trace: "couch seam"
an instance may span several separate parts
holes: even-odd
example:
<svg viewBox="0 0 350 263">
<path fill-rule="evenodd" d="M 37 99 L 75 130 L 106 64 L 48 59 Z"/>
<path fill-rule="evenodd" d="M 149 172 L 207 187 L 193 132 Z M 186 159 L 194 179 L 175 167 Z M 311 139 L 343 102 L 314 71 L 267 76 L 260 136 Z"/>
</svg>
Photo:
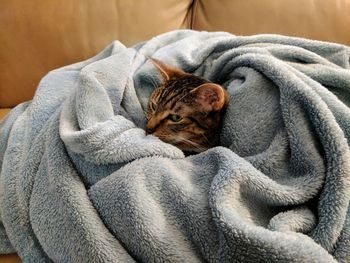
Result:
<svg viewBox="0 0 350 263">
<path fill-rule="evenodd" d="M 191 9 L 191 14 L 190 25 L 190 29 L 193 29 L 194 25 L 195 18 L 198 2 L 200 0 L 192 0 Z"/>
</svg>

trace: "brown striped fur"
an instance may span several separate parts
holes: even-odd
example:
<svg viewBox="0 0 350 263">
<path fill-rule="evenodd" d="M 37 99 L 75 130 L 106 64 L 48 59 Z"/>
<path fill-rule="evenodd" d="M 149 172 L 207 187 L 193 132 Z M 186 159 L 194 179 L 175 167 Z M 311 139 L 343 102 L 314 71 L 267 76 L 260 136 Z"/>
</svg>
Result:
<svg viewBox="0 0 350 263">
<path fill-rule="evenodd" d="M 222 117 L 229 101 L 229 96 L 224 88 L 201 77 L 186 73 L 180 69 L 169 66 L 155 59 L 150 59 L 162 75 L 164 80 L 162 84 L 154 90 L 150 97 L 147 112 L 147 134 L 155 135 L 165 142 L 172 144 L 184 151 L 189 152 L 201 152 L 219 144 L 219 133 L 221 126 Z"/>
</svg>

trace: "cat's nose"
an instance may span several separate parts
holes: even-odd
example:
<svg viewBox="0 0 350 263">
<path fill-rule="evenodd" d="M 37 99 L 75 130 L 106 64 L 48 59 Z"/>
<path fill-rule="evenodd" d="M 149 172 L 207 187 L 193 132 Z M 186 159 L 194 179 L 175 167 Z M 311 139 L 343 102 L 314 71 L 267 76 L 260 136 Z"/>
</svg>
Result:
<svg viewBox="0 0 350 263">
<path fill-rule="evenodd" d="M 152 128 L 147 127 L 146 130 L 146 134 L 152 134 L 155 130 Z"/>
</svg>

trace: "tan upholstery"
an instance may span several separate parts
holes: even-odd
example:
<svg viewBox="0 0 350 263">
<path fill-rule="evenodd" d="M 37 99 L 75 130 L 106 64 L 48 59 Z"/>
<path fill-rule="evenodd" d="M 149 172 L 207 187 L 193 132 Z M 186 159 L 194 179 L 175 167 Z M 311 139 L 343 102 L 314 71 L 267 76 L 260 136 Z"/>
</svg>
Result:
<svg viewBox="0 0 350 263">
<path fill-rule="evenodd" d="M 22 262 L 20 258 L 19 258 L 17 254 L 10 254 L 6 255 L 0 255 L 0 263 L 18 263 Z"/>
<path fill-rule="evenodd" d="M 6 116 L 7 114 L 11 109 L 12 108 L 0 108 L 0 120 Z M 0 262 L 1 263 L 1 260 Z"/>
<path fill-rule="evenodd" d="M 183 28 L 212 31 L 227 31 L 240 35 L 247 35 L 261 33 L 276 33 L 332 41 L 350 45 L 350 1 L 346 0 L 223 0 L 112 0 L 105 1 L 93 0 L 53 0 L 49 1 L 41 0 L 24 1 L 20 0 L 2 0 L 0 14 L 0 59 L 2 67 L 0 71 L 0 108 L 12 107 L 23 101 L 31 99 L 40 79 L 49 71 L 55 68 L 85 59 L 94 55 L 114 39 L 118 39 L 126 45 L 131 45 L 167 31 Z"/>
<path fill-rule="evenodd" d="M 29 1 L 17 0 L 2 0 L 0 14 L 0 61 L 2 66 L 0 72 L 0 108 L 15 106 L 19 103 L 32 98 L 39 81 L 49 70 L 88 58 L 95 54 L 113 40 L 118 39 L 126 45 L 131 45 L 167 31 L 183 28 L 212 31 L 227 31 L 240 35 L 247 35 L 261 33 L 276 33 L 332 41 L 350 45 L 350 0 L 221 0 L 108 0 L 104 1 L 94 0 L 33 0 Z"/>
<path fill-rule="evenodd" d="M 237 35 L 249 35 L 263 33 L 272 33 L 303 37 L 320 40 L 336 42 L 350 45 L 350 1 L 344 0 L 243 0 L 200 0 L 195 2 L 193 17 L 192 27 L 197 30 L 220 31 L 227 31 Z"/>
<path fill-rule="evenodd" d="M 7 107 L 12 107 L 21 102 L 31 99 L 39 81 L 49 70 L 93 56 L 113 40 L 118 39 L 127 45 L 133 44 L 164 32 L 181 28 L 188 28 L 190 24 L 190 11 L 191 0 L 110 0 L 106 1 L 94 0 L 32 0 L 28 1 L 18 0 L 2 0 L 0 11 L 0 59 L 1 63 L 0 78 L 0 108 Z"/>
</svg>

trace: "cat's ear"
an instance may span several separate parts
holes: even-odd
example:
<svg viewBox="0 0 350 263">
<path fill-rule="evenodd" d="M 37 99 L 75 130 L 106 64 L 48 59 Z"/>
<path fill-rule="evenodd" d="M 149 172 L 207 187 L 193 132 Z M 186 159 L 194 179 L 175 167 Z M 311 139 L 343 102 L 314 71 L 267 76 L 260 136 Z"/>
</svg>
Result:
<svg viewBox="0 0 350 263">
<path fill-rule="evenodd" d="M 161 74 L 165 81 L 167 81 L 172 78 L 177 76 L 185 74 L 186 73 L 179 68 L 178 68 L 167 65 L 164 63 L 156 59 L 152 58 L 150 58 L 150 60 L 157 68 Z"/>
<path fill-rule="evenodd" d="M 208 112 L 213 111 L 220 111 L 226 104 L 228 100 L 228 96 L 226 92 L 220 85 L 213 83 L 207 83 L 203 84 L 191 91 L 191 93 L 195 94 L 197 102 L 198 102 L 203 106 L 204 110 Z"/>
</svg>

